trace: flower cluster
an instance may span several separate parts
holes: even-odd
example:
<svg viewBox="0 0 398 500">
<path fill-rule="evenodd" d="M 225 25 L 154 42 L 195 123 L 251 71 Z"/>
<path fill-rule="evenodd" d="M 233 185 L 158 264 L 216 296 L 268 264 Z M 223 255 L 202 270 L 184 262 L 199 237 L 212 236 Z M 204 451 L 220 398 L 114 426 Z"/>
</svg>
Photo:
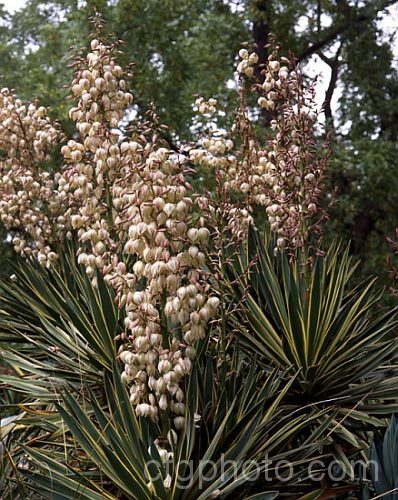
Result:
<svg viewBox="0 0 398 500">
<path fill-rule="evenodd" d="M 319 158 L 313 131 L 313 101 L 305 92 L 294 62 L 272 53 L 264 70 L 264 83 L 254 85 L 252 89 L 261 93 L 257 104 L 271 113 L 273 134 L 263 144 L 256 136 L 245 99 L 245 82 L 240 78 L 240 105 L 234 126 L 230 132 L 210 127 L 207 135 L 185 155 L 171 149 L 160 138 L 162 134 L 155 112 L 148 113 L 148 120 L 125 129 L 120 128 L 133 99 L 125 84 L 129 74 L 116 63 L 117 46 L 94 38 L 88 54 L 75 59 L 75 74 L 72 90 L 76 103 L 69 112 L 77 133 L 62 147 L 63 169 L 53 177 L 44 166 L 60 136 L 57 126 L 52 123 L 43 107 L 22 104 L 7 88 L 0 91 L 0 148 L 3 154 L 0 160 L 0 210 L 3 223 L 14 236 L 14 247 L 25 256 L 33 255 L 47 267 L 57 259 L 56 242 L 75 233 L 78 239 L 77 257 L 95 287 L 99 272 L 115 290 L 118 303 L 125 313 L 122 343 L 118 355 L 124 366 L 122 378 L 130 388 L 130 399 L 138 415 L 156 420 L 172 420 L 176 430 L 185 426 L 185 398 L 182 381 L 191 371 L 198 341 L 204 338 L 210 321 L 216 318 L 220 298 L 210 288 L 205 262 L 209 254 L 210 227 L 213 254 L 206 262 L 208 268 L 220 270 L 226 244 L 233 247 L 243 239 L 247 227 L 252 221 L 253 204 L 264 206 L 272 229 L 278 234 L 278 246 L 300 247 L 310 229 L 306 221 L 315 213 L 324 164 Z M 193 197 L 186 173 L 191 163 L 215 172 L 216 196 L 200 196 L 196 200 L 202 216 L 196 222 Z M 241 49 L 238 71 L 250 78 L 258 61 L 257 55 Z M 198 98 L 194 104 L 209 121 L 216 110 L 217 100 Z"/>
<path fill-rule="evenodd" d="M 85 59 L 76 61 L 78 66 L 72 88 L 74 96 L 78 99 L 77 106 L 70 110 L 70 118 L 75 121 L 79 136 L 62 147 L 65 166 L 58 183 L 60 195 L 69 208 L 72 228 L 77 230 L 81 247 L 79 262 L 86 266 L 87 273 L 95 282 L 96 268 L 103 269 L 113 258 L 119 244 L 115 237 L 114 226 L 119 214 L 120 203 L 117 195 L 121 189 L 117 184 L 134 155 L 139 143 L 120 144 L 120 132 L 117 128 L 132 100 L 132 95 L 126 91 L 126 84 L 122 68 L 116 64 L 114 56 L 116 47 L 93 39 L 90 51 Z"/>
<path fill-rule="evenodd" d="M 202 97 L 198 97 L 195 101 L 195 107 L 200 114 L 213 114 L 216 112 L 217 100 L 213 98 L 211 98 L 207 101 Z"/>
<path fill-rule="evenodd" d="M 305 88 L 295 61 L 279 56 L 276 49 L 269 57 L 263 84 L 256 89 L 261 93 L 258 102 L 262 108 L 276 112 L 270 124 L 275 133 L 267 141 L 267 157 L 263 159 L 264 170 L 261 175 L 265 183 L 269 183 L 269 190 L 257 200 L 266 207 L 266 211 L 271 228 L 278 236 L 278 246 L 282 248 L 288 245 L 291 250 L 303 247 L 305 241 L 308 241 L 310 233 L 317 235 L 319 228 L 318 221 L 313 220 L 320 211 L 319 200 L 329 151 L 325 144 L 319 145 L 319 140 L 314 133 L 319 111 L 314 99 L 314 88 Z"/>
<path fill-rule="evenodd" d="M 201 269 L 205 259 L 203 251 L 209 237 L 209 231 L 204 227 L 192 226 L 192 200 L 188 195 L 188 187 L 183 175 L 184 158 L 152 142 L 149 147 L 143 149 L 140 163 L 131 163 L 128 181 L 120 191 L 121 209 L 124 215 L 116 226 L 119 241 L 124 241 L 123 253 L 134 257 L 135 263 L 129 273 L 124 262 L 119 262 L 116 268 L 107 272 L 106 278 L 117 290 L 120 303 L 126 310 L 125 322 L 128 342 L 121 354 L 125 367 L 122 377 L 130 386 L 131 399 L 139 414 L 158 419 L 158 410 L 171 410 L 176 428 L 183 426 L 185 410 L 182 391 L 179 387 L 182 378 L 191 372 L 191 361 L 195 356 L 195 345 L 197 340 L 203 338 L 208 321 L 215 316 L 218 299 L 209 295 L 206 277 Z"/>
<path fill-rule="evenodd" d="M 248 203 L 241 206 L 236 200 L 231 202 L 229 191 L 236 185 L 228 181 L 231 178 L 237 179 L 238 157 L 233 153 L 234 146 L 234 142 L 228 137 L 227 133 L 216 130 L 210 131 L 210 136 L 203 139 L 198 147 L 190 149 L 189 154 L 191 162 L 198 166 L 211 169 L 221 174 L 221 176 L 218 180 L 218 199 L 213 199 L 209 196 L 202 196 L 198 198 L 198 203 L 202 213 L 207 214 L 205 218 L 209 221 L 214 220 L 212 225 L 216 231 L 225 223 L 232 236 L 235 245 L 242 238 L 248 225 L 252 222 L 252 218 L 250 214 L 251 209 Z M 247 192 L 245 182 L 241 182 L 240 188 L 243 192 Z M 224 223 L 220 223 L 222 219 Z"/>
<path fill-rule="evenodd" d="M 45 108 L 35 103 L 26 105 L 19 100 L 15 93 L 4 87 L 0 92 L 0 208 L 1 220 L 5 227 L 13 237 L 13 246 L 16 251 L 26 257 L 33 255 L 44 265 L 49 266 L 58 258 L 51 246 L 60 235 L 53 221 L 62 227 L 65 221 L 61 214 L 59 194 L 55 188 L 54 176 L 45 168 L 51 159 L 51 154 L 60 137 L 59 127 L 51 121 Z"/>
<path fill-rule="evenodd" d="M 246 94 L 244 80 L 239 81 L 240 104 L 235 123 L 230 132 L 213 130 L 194 148 L 190 149 L 190 158 L 193 163 L 201 167 L 213 169 L 222 177 L 224 191 L 235 194 L 249 213 L 254 204 L 264 207 L 272 230 L 277 234 L 278 247 L 283 248 L 287 246 L 291 249 L 302 247 L 311 232 L 316 233 L 319 225 L 313 219 L 319 211 L 319 197 L 328 154 L 327 148 L 319 147 L 314 128 L 317 120 L 318 112 L 313 96 L 313 89 L 305 89 L 294 58 L 279 57 L 278 46 L 270 54 L 266 65 L 261 71 L 263 77 L 261 82 L 253 85 L 252 90 L 260 94 L 256 102 L 261 110 L 265 110 L 272 130 L 264 140 L 257 138 L 251 117 L 257 115 L 247 104 L 245 98 Z M 238 73 L 251 77 L 258 59 L 255 53 L 249 54 L 248 49 L 241 49 L 239 54 L 242 59 L 238 66 Z"/>
<path fill-rule="evenodd" d="M 124 330 L 119 356 L 124 365 L 122 378 L 130 387 L 131 401 L 139 415 L 155 419 L 172 419 L 177 430 L 185 425 L 185 405 L 181 382 L 191 371 L 197 341 L 204 338 L 208 323 L 216 315 L 219 299 L 210 293 L 207 276 L 203 270 L 209 233 L 202 220 L 196 224 L 193 217 L 193 201 L 185 175 L 186 157 L 169 149 L 158 137 L 156 117 L 153 112 L 148 121 L 125 130 L 118 128 L 132 103 L 132 96 L 126 89 L 127 72 L 116 63 L 117 45 L 93 39 L 89 54 L 75 58 L 75 77 L 71 88 L 77 103 L 70 111 L 70 116 L 76 125 L 76 134 L 61 149 L 64 163 L 60 173 L 53 177 L 42 168 L 59 137 L 59 130 L 50 122 L 46 109 L 33 105 L 25 106 L 6 88 L 1 93 L 1 113 L 0 138 L 5 157 L 0 163 L 1 217 L 7 229 L 16 232 L 13 245 L 25 256 L 33 255 L 48 265 L 57 258 L 55 240 L 75 232 L 78 238 L 77 258 L 95 287 L 100 272 L 115 290 L 119 306 L 125 310 Z M 208 113 L 217 102 L 211 100 L 204 104 Z"/>
<path fill-rule="evenodd" d="M 169 150 L 158 138 L 155 128 L 156 118 L 152 115 L 152 122 L 123 132 L 117 129 L 132 101 L 132 95 L 126 91 L 125 73 L 115 60 L 115 47 L 93 39 L 88 57 L 77 60 L 77 70 L 72 89 L 78 100 L 77 106 L 71 109 L 70 116 L 75 122 L 80 139 L 71 140 L 61 149 L 67 165 L 59 180 L 59 189 L 71 212 L 72 227 L 77 231 L 80 243 L 78 261 L 86 267 L 86 271 L 95 285 L 98 269 L 103 273 L 107 282 L 115 288 L 119 305 L 126 310 L 124 341 L 119 354 L 124 366 L 122 378 L 130 387 L 131 401 L 139 415 L 158 420 L 159 416 L 172 417 L 177 429 L 183 427 L 185 413 L 184 394 L 180 387 L 181 379 L 190 373 L 197 340 L 203 338 L 208 321 L 215 316 L 218 298 L 209 296 L 206 278 L 201 269 L 205 259 L 203 248 L 207 243 L 209 232 L 205 227 L 193 227 L 191 214 L 193 203 L 184 174 L 185 157 Z"/>
<path fill-rule="evenodd" d="M 258 56 L 255 52 L 249 53 L 248 49 L 242 48 L 239 52 L 239 56 L 242 60 L 238 63 L 237 69 L 238 73 L 242 74 L 248 77 L 252 77 L 254 72 L 254 67 L 258 62 Z"/>
</svg>

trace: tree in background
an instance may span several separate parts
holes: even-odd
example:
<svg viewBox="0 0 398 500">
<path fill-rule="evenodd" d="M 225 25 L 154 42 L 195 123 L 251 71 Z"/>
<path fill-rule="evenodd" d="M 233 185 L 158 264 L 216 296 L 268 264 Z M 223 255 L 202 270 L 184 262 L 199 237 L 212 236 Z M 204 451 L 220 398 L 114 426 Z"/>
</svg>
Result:
<svg viewBox="0 0 398 500">
<path fill-rule="evenodd" d="M 116 1 L 80 2 L 69 0 L 55 2 L 30 0 L 24 8 L 11 15 L 2 9 L 2 26 L 0 30 L 0 65 L 5 85 L 15 87 L 21 97 L 29 99 L 36 94 L 69 133 L 72 129 L 67 114 L 67 92 L 62 85 L 71 78 L 66 51 L 71 44 L 87 44 L 87 19 L 96 7 L 108 21 L 107 29 L 126 42 L 123 62 L 138 61 L 133 69 L 135 93 L 134 112 L 139 115 L 154 101 L 159 115 L 170 127 L 167 140 L 178 144 L 186 139 L 193 127 L 192 96 L 200 91 L 206 98 L 216 97 L 222 110 L 234 109 L 234 93 L 233 68 L 241 40 L 256 41 L 260 64 L 267 60 L 267 52 L 264 45 L 270 33 L 275 33 L 286 51 L 292 50 L 303 66 L 312 58 L 318 57 L 331 68 L 324 106 L 326 120 L 332 132 L 335 155 L 329 180 L 329 193 L 336 192 L 326 237 L 331 239 L 337 236 L 353 240 L 352 252 L 362 258 L 364 270 L 380 274 L 388 247 L 384 240 L 397 224 L 395 201 L 398 190 L 398 180 L 395 174 L 396 152 L 395 102 L 398 97 L 398 82 L 390 41 L 383 36 L 379 21 L 398 1 L 380 0 L 362 2 L 346 0 L 260 0 L 224 1 L 218 0 Z M 226 126 L 230 112 L 218 121 Z M 330 105 L 337 89 L 338 94 L 335 108 Z M 264 117 L 259 115 L 259 126 L 264 126 Z"/>
</svg>

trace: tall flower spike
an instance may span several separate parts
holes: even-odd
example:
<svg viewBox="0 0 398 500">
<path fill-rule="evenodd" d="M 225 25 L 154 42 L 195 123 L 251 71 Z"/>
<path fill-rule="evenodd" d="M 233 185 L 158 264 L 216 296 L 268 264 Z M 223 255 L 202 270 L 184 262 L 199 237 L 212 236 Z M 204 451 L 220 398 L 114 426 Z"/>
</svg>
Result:
<svg viewBox="0 0 398 500">
<path fill-rule="evenodd" d="M 249 214 L 255 205 L 263 206 L 272 231 L 277 235 L 278 248 L 288 247 L 292 253 L 313 237 L 318 238 L 319 224 L 324 215 L 319 206 L 319 201 L 329 150 L 326 143 L 320 145 L 315 133 L 319 111 L 314 100 L 314 88 L 305 89 L 295 58 L 280 57 L 278 47 L 274 45 L 265 68 L 262 69 L 263 84 L 253 84 L 252 90 L 259 93 L 257 105 L 271 116 L 271 131 L 265 139 L 256 137 L 252 119 L 256 114 L 246 103 L 246 77 L 252 77 L 254 67 L 258 62 L 256 54 L 250 54 L 247 49 L 241 49 L 239 54 L 241 61 L 238 66 L 240 104 L 235 123 L 230 132 L 214 130 L 190 151 L 190 158 L 195 164 L 215 170 L 216 174 L 222 177 L 224 190 L 234 199 L 239 201 L 235 208 L 237 214 L 242 206 Z"/>
<path fill-rule="evenodd" d="M 72 89 L 77 102 L 69 113 L 76 126 L 76 135 L 61 148 L 65 163 L 55 180 L 42 168 L 59 136 L 58 130 L 50 121 L 46 110 L 35 105 L 25 106 L 7 88 L 0 92 L 0 145 L 5 154 L 0 161 L 1 217 L 7 229 L 13 232 L 15 248 L 25 256 L 35 255 L 43 264 L 49 265 L 58 257 L 51 246 L 59 239 L 75 231 L 78 237 L 78 262 L 83 265 L 95 287 L 98 271 L 103 273 L 107 282 L 116 289 L 118 304 L 126 310 L 124 340 L 119 355 L 125 367 L 121 378 L 130 386 L 131 400 L 138 414 L 144 417 L 172 419 L 177 430 L 184 425 L 185 405 L 181 382 L 190 373 L 196 352 L 195 343 L 204 337 L 208 323 L 216 315 L 218 298 L 210 295 L 206 274 L 202 271 L 209 232 L 202 224 L 193 224 L 191 189 L 185 178 L 186 157 L 170 150 L 159 139 L 157 118 L 153 112 L 148 121 L 122 131 L 119 127 L 132 102 L 132 95 L 126 90 L 125 71 L 116 63 L 116 46 L 94 39 L 88 56 L 76 58 L 76 71 Z M 216 105 L 212 100 L 206 106 Z"/>
<path fill-rule="evenodd" d="M 77 230 L 82 247 L 79 262 L 86 266 L 87 274 L 95 281 L 96 268 L 102 268 L 110 262 L 117 250 L 114 232 L 115 217 L 120 205 L 113 196 L 114 184 L 121 174 L 121 170 L 126 167 L 126 149 L 121 150 L 119 125 L 132 101 L 132 96 L 126 89 L 123 70 L 115 61 L 116 46 L 106 44 L 95 39 L 91 43 L 91 50 L 84 60 L 76 61 L 77 69 L 72 86 L 73 93 L 78 100 L 77 106 L 70 110 L 70 116 L 75 122 L 80 139 L 70 140 L 61 150 L 67 166 L 59 180 L 59 190 L 65 202 L 70 207 L 72 227 Z"/>
<path fill-rule="evenodd" d="M 319 112 L 314 97 L 314 87 L 306 89 L 295 60 L 279 56 L 277 46 L 269 57 L 265 73 L 265 78 L 261 88 L 257 87 L 261 95 L 258 102 L 267 109 L 275 110 L 274 119 L 270 122 L 275 135 L 267 141 L 267 159 L 263 160 L 265 167 L 263 178 L 268 185 L 268 189 L 255 198 L 266 206 L 266 211 L 271 228 L 278 236 L 278 247 L 283 248 L 287 245 L 291 251 L 304 246 L 305 242 L 318 238 L 320 229 L 319 224 L 324 215 L 319 206 L 319 201 L 329 154 L 328 144 L 315 136 Z"/>
<path fill-rule="evenodd" d="M 0 148 L 2 152 L 0 160 L 0 207 L 1 221 L 12 236 L 13 247 L 16 251 L 26 257 L 33 255 L 44 265 L 49 266 L 58 258 L 52 247 L 65 226 L 65 219 L 60 208 L 60 198 L 54 184 L 54 176 L 42 166 L 50 162 L 52 151 L 56 146 L 60 136 L 59 128 L 49 117 L 46 109 L 36 103 L 23 104 L 10 89 L 4 88 L 0 92 Z"/>
<path fill-rule="evenodd" d="M 189 374 L 196 351 L 194 345 L 198 339 L 203 338 L 208 321 L 216 314 L 215 298 L 207 298 L 207 282 L 201 268 L 205 258 L 202 248 L 206 243 L 210 232 L 204 227 L 193 227 L 191 221 L 192 201 L 189 196 L 189 187 L 184 178 L 184 158 L 152 141 L 141 149 L 141 160 L 137 163 L 131 163 L 128 181 L 120 183 L 123 217 L 118 226 L 118 233 L 122 242 L 122 234 L 127 234 L 123 250 L 125 254 L 133 255 L 136 260 L 131 275 L 111 271 L 106 278 L 117 288 L 120 303 L 125 305 L 127 315 L 125 321 L 129 342 L 121 357 L 125 364 L 123 379 L 131 385 L 131 400 L 139 413 L 147 410 L 152 418 L 157 419 L 159 409 L 165 414 L 174 415 L 176 428 L 181 425 L 185 412 L 184 397 L 179 385 L 184 376 Z M 138 280 L 144 283 L 137 292 Z"/>
<path fill-rule="evenodd" d="M 85 59 L 80 59 L 72 89 L 78 100 L 77 106 L 71 109 L 70 114 L 81 137 L 69 142 L 62 150 L 67 165 L 58 183 L 63 197 L 72 212 L 72 226 L 78 233 L 80 244 L 78 259 L 95 285 L 97 270 L 103 271 L 106 281 L 116 289 L 119 305 L 126 309 L 124 343 L 119 357 L 125 365 L 122 377 L 130 386 L 131 400 L 139 415 L 158 420 L 160 411 L 174 419 L 176 428 L 180 428 L 185 412 L 184 397 L 179 384 L 191 370 L 196 341 L 204 336 L 207 323 L 216 314 L 217 298 L 207 296 L 207 282 L 201 268 L 205 258 L 202 248 L 210 235 L 206 227 L 192 227 L 191 222 L 192 202 L 188 185 L 184 178 L 185 157 L 169 150 L 158 138 L 156 117 L 153 112 L 148 122 L 125 130 L 122 135 L 117 128 L 132 100 L 131 94 L 125 90 L 124 70 L 116 64 L 114 46 L 93 40 L 90 52 Z M 130 255 L 135 262 L 132 269 L 126 264 Z"/>
</svg>

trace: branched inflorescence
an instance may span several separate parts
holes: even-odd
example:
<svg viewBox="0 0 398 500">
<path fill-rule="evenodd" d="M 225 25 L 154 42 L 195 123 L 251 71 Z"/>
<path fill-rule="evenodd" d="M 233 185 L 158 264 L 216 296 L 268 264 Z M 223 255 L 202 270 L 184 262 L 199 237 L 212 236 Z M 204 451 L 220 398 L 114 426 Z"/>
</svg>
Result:
<svg viewBox="0 0 398 500">
<path fill-rule="evenodd" d="M 102 271 L 107 281 L 116 289 L 119 305 L 126 310 L 124 342 L 119 356 L 125 366 L 122 377 L 130 386 L 131 399 L 139 415 L 159 419 L 159 410 L 173 416 L 175 428 L 184 426 L 185 405 L 180 383 L 184 376 L 190 373 L 197 340 L 203 338 L 208 321 L 215 315 L 219 298 L 209 295 L 207 282 L 201 269 L 205 256 L 202 250 L 207 243 L 209 232 L 205 227 L 193 227 L 191 214 L 193 203 L 184 174 L 185 157 L 165 147 L 158 138 L 155 128 L 157 118 L 152 115 L 152 124 L 122 133 L 117 128 L 132 102 L 132 95 L 126 91 L 124 72 L 115 62 L 115 47 L 93 40 L 85 62 L 78 61 L 78 69 L 72 88 L 79 100 L 77 105 L 69 112 L 82 139 L 70 141 L 61 149 L 67 165 L 59 181 L 60 191 L 71 209 L 72 226 L 77 232 L 80 243 L 78 259 L 95 285 L 97 268 Z M 129 257 L 135 262 L 132 266 L 127 263 Z"/>
<path fill-rule="evenodd" d="M 302 247 L 312 233 L 318 233 L 320 216 L 319 199 L 328 156 L 328 148 L 324 145 L 319 147 L 315 132 L 319 111 L 314 100 L 313 88 L 306 89 L 294 58 L 280 57 L 278 46 L 273 46 L 265 67 L 260 69 L 263 76 L 263 83 L 253 83 L 251 90 L 259 94 L 257 102 L 261 112 L 266 113 L 272 132 L 262 140 L 258 138 L 253 125 L 252 117 L 256 115 L 255 109 L 247 104 L 247 81 L 254 73 L 253 67 L 258 63 L 258 56 L 244 48 L 239 51 L 240 60 L 238 65 L 240 102 L 234 125 L 230 131 L 213 130 L 210 136 L 204 137 L 198 146 L 190 150 L 191 160 L 198 165 L 217 170 L 222 175 L 224 192 L 234 192 L 244 206 L 244 213 L 251 212 L 254 205 L 264 206 L 271 229 L 277 234 L 278 248 L 287 247 L 291 250 Z M 201 100 L 199 108 L 206 110 Z"/>
<path fill-rule="evenodd" d="M 158 420 L 172 420 L 177 430 L 185 426 L 184 378 L 190 374 L 198 340 L 204 338 L 210 321 L 217 317 L 219 299 L 216 292 L 211 291 L 205 264 L 211 228 L 213 255 L 207 269 L 223 265 L 223 246 L 229 237 L 229 246 L 243 241 L 247 225 L 253 222 L 253 204 L 264 206 L 272 230 L 278 234 L 278 247 L 301 248 L 311 229 L 309 222 L 316 213 L 325 159 L 319 154 L 313 132 L 315 118 L 311 94 L 305 93 L 295 63 L 273 51 L 265 68 L 263 84 L 252 84 L 252 90 L 259 92 L 258 105 L 272 114 L 271 126 L 275 132 L 262 143 L 256 136 L 251 118 L 254 112 L 246 102 L 247 79 L 252 77 L 258 57 L 244 49 L 240 51 L 239 107 L 235 124 L 230 132 L 215 130 L 184 154 L 171 150 L 160 138 L 158 119 L 153 110 L 146 121 L 124 129 L 119 128 L 130 111 L 133 98 L 127 88 L 128 72 L 116 63 L 118 46 L 97 39 L 92 40 L 89 54 L 75 58 L 75 77 L 71 87 L 76 104 L 69 112 L 77 133 L 61 147 L 63 166 L 60 173 L 53 175 L 49 166 L 50 154 L 60 139 L 59 127 L 51 121 L 45 108 L 21 103 L 11 91 L 4 89 L 0 92 L 0 136 L 2 155 L 0 162 L 1 219 L 13 238 L 14 248 L 24 256 L 34 256 L 46 267 L 56 261 L 63 239 L 76 235 L 78 242 L 77 257 L 95 287 L 99 272 L 115 290 L 117 303 L 126 311 L 119 355 L 124 367 L 122 378 L 129 387 L 131 401 L 138 415 Z M 191 164 L 209 167 L 215 172 L 216 198 L 210 195 L 194 198 L 186 174 Z M 200 113 L 211 117 L 217 114 L 217 100 L 198 98 L 196 104 Z M 201 211 L 201 218 L 195 219 L 195 202 Z"/>
<path fill-rule="evenodd" d="M 64 220 L 61 214 L 59 194 L 55 188 L 54 174 L 45 169 L 51 158 L 51 153 L 60 137 L 59 128 L 49 117 L 46 109 L 36 103 L 26 105 L 19 100 L 13 91 L 3 88 L 0 92 L 0 206 L 1 221 L 12 237 L 15 250 L 26 257 L 33 255 L 43 264 L 48 266 L 56 260 L 57 256 L 52 247 L 59 234 L 57 229 L 63 226 Z"/>
</svg>

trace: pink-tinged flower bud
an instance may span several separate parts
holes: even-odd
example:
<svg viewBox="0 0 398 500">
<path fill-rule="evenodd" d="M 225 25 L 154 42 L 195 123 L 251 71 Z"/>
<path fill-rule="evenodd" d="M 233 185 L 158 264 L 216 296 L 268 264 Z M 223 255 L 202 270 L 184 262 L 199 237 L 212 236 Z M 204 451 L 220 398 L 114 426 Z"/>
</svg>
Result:
<svg viewBox="0 0 398 500">
<path fill-rule="evenodd" d="M 162 461 L 162 463 L 166 463 L 167 462 L 168 452 L 166 449 L 160 449 L 159 451 L 159 455 Z"/>
<path fill-rule="evenodd" d="M 145 262 L 147 263 L 153 260 L 154 256 L 154 254 L 153 249 L 147 247 L 143 252 L 143 257 Z"/>
<path fill-rule="evenodd" d="M 115 76 L 119 77 L 123 75 L 123 70 L 119 65 L 115 65 L 113 69 L 113 72 Z"/>
<path fill-rule="evenodd" d="M 180 366 L 182 367 L 185 373 L 186 374 L 187 374 L 191 371 L 192 367 L 192 365 L 191 360 L 187 357 L 185 358 L 180 358 L 179 361 Z"/>
<path fill-rule="evenodd" d="M 170 217 L 175 211 L 175 205 L 171 203 L 166 203 L 163 209 L 163 210 L 166 215 Z"/>
<path fill-rule="evenodd" d="M 157 197 L 153 200 L 153 205 L 159 210 L 163 210 L 165 206 L 165 202 L 163 198 Z"/>
<path fill-rule="evenodd" d="M 177 381 L 178 383 L 179 378 L 175 370 L 174 371 L 170 370 L 169 372 L 165 373 L 163 377 L 166 384 L 171 385 L 176 383 Z"/>
<path fill-rule="evenodd" d="M 82 91 L 82 89 L 80 85 L 78 84 L 74 84 L 72 87 L 72 92 L 76 95 L 80 95 Z"/>
<path fill-rule="evenodd" d="M 206 242 L 209 239 L 210 233 L 208 229 L 204 227 L 202 227 L 198 229 L 198 241 L 202 242 Z"/>
<path fill-rule="evenodd" d="M 208 321 L 210 317 L 210 313 L 208 308 L 206 307 L 204 307 L 200 309 L 199 314 L 201 319 L 206 322 Z"/>
<path fill-rule="evenodd" d="M 150 376 L 148 380 L 148 387 L 152 390 L 156 391 L 156 385 L 157 381 L 155 377 L 154 376 Z"/>
<path fill-rule="evenodd" d="M 269 110 L 274 110 L 275 108 L 275 102 L 271 100 L 267 100 L 265 108 Z"/>
<path fill-rule="evenodd" d="M 137 405 L 139 402 L 141 398 L 140 394 L 137 392 L 133 392 L 130 396 L 130 401 L 132 405 Z"/>
<path fill-rule="evenodd" d="M 139 382 L 144 383 L 145 383 L 147 379 L 147 375 L 146 371 L 142 370 L 140 370 L 137 374 L 137 378 Z M 141 355 L 144 357 L 145 359 L 145 355 Z"/>
<path fill-rule="evenodd" d="M 283 249 L 285 246 L 286 242 L 285 238 L 281 237 L 280 236 L 277 240 L 277 246 L 279 249 Z"/>
<path fill-rule="evenodd" d="M 98 254 L 102 254 L 106 251 L 106 247 L 102 241 L 99 241 L 95 246 L 95 250 Z"/>
<path fill-rule="evenodd" d="M 86 269 L 86 274 L 90 277 L 94 277 L 94 276 L 96 272 L 94 268 L 90 266 L 89 265 Z"/>
<path fill-rule="evenodd" d="M 122 382 L 127 384 L 128 383 L 132 380 L 130 376 L 124 371 L 123 371 L 121 375 L 121 378 Z"/>
<path fill-rule="evenodd" d="M 171 317 L 174 312 L 173 304 L 170 300 L 169 302 L 167 302 L 164 308 L 164 312 L 166 316 Z"/>
<path fill-rule="evenodd" d="M 138 351 L 142 351 L 146 352 L 148 350 L 149 346 L 148 341 L 146 337 L 140 336 L 142 337 L 137 337 L 134 342 L 134 344 Z"/>
<path fill-rule="evenodd" d="M 271 71 L 275 72 L 279 71 L 280 67 L 280 65 L 279 61 L 278 61 L 272 60 L 274 61 L 269 61 L 269 67 Z"/>
<path fill-rule="evenodd" d="M 96 100 L 98 98 L 99 92 L 97 88 L 95 87 L 91 87 L 89 91 L 90 95 L 93 100 Z"/>
<path fill-rule="evenodd" d="M 288 68 L 284 66 L 285 67 L 280 68 L 278 75 L 281 80 L 284 80 L 288 78 L 289 74 Z"/>
<path fill-rule="evenodd" d="M 160 373 L 164 373 L 166 374 L 171 370 L 172 366 L 169 360 L 163 360 L 159 362 L 158 366 L 158 370 Z"/>
<path fill-rule="evenodd" d="M 180 300 L 183 301 L 185 299 L 186 295 L 186 288 L 184 287 L 180 287 L 177 291 L 177 295 Z"/>
<path fill-rule="evenodd" d="M 179 264 L 179 260 L 177 258 L 173 258 L 167 263 L 167 267 L 169 271 L 173 273 L 177 273 L 180 266 Z"/>
<path fill-rule="evenodd" d="M 133 293 L 133 302 L 138 305 L 142 304 L 144 300 L 144 293 L 138 291 Z"/>
<path fill-rule="evenodd" d="M 133 266 L 133 270 L 136 275 L 140 276 L 144 273 L 145 265 L 140 259 L 139 261 L 135 262 Z"/>
<path fill-rule="evenodd" d="M 174 448 L 176 445 L 178 441 L 178 438 L 176 432 L 172 429 L 170 429 L 167 433 L 167 440 L 171 448 Z"/>
<path fill-rule="evenodd" d="M 130 150 L 130 143 L 128 142 L 122 142 L 121 145 L 121 153 L 124 154 Z"/>
<path fill-rule="evenodd" d="M 196 246 L 190 246 L 188 252 L 190 256 L 194 259 L 198 256 L 199 250 L 200 249 Z"/>
<path fill-rule="evenodd" d="M 195 311 L 190 314 L 190 320 L 192 324 L 199 324 L 200 322 L 200 314 Z"/>
<path fill-rule="evenodd" d="M 309 182 L 313 182 L 315 179 L 315 175 L 313 173 L 309 173 L 305 176 L 305 180 L 307 180 Z"/>
<path fill-rule="evenodd" d="M 185 404 L 181 402 L 179 403 L 175 403 L 173 406 L 173 412 L 177 415 L 184 415 L 185 413 Z"/>
<path fill-rule="evenodd" d="M 133 354 L 129 351 L 123 351 L 120 355 L 120 360 L 124 363 L 128 365 L 132 363 L 134 358 Z"/>
<path fill-rule="evenodd" d="M 90 87 L 90 83 L 88 79 L 86 78 L 82 78 L 79 80 L 79 84 L 82 89 L 88 90 Z"/>
<path fill-rule="evenodd" d="M 162 377 L 157 380 L 157 392 L 160 393 L 165 393 L 167 389 L 166 384 L 166 383 Z"/>
<path fill-rule="evenodd" d="M 100 91 L 103 91 L 105 89 L 106 83 L 104 79 L 102 78 L 98 78 L 95 80 L 95 84 L 96 88 Z"/>
<path fill-rule="evenodd" d="M 219 305 L 219 301 L 220 302 L 218 297 L 213 296 L 208 299 L 207 304 L 213 311 L 217 309 Z"/>
<path fill-rule="evenodd" d="M 260 107 L 265 108 L 267 107 L 267 99 L 264 97 L 260 97 L 257 102 Z"/>
<path fill-rule="evenodd" d="M 310 203 L 308 206 L 308 211 L 311 213 L 315 213 L 317 211 L 317 207 L 315 203 Z"/>
<path fill-rule="evenodd" d="M 192 346 L 188 346 L 185 351 L 185 354 L 191 359 L 195 359 L 197 353 L 196 349 Z"/>
<path fill-rule="evenodd" d="M 185 235 L 186 231 L 186 224 L 184 222 L 180 222 L 178 223 L 177 223 L 175 227 L 176 227 L 176 231 L 177 235 L 181 236 Z"/>
<path fill-rule="evenodd" d="M 151 408 L 149 404 L 145 403 L 140 403 L 142 404 L 137 405 L 136 410 L 137 415 L 142 417 L 146 417 L 150 416 L 151 410 Z"/>
<path fill-rule="evenodd" d="M 177 213 L 180 215 L 184 215 L 186 212 L 188 208 L 187 204 L 183 201 L 179 201 L 176 206 Z"/>
</svg>

